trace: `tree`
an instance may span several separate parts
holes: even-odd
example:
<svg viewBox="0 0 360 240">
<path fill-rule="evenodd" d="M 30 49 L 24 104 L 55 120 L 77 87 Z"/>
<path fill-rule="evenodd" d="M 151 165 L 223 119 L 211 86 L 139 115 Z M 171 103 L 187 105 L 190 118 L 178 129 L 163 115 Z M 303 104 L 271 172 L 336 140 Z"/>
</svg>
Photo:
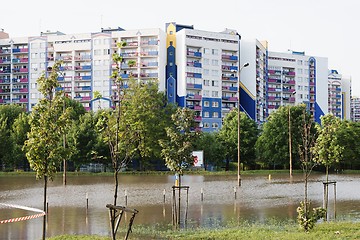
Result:
<svg viewBox="0 0 360 240">
<path fill-rule="evenodd" d="M 64 150 L 62 143 L 63 135 L 70 121 L 69 118 L 70 109 L 63 110 L 63 93 L 55 90 L 59 86 L 58 79 L 60 62 L 56 62 L 48 77 L 44 72 L 37 81 L 40 93 L 44 96 L 33 109 L 30 115 L 30 131 L 28 134 L 28 140 L 25 141 L 24 149 L 31 168 L 36 172 L 37 179 L 44 178 L 44 198 L 43 202 L 44 206 L 44 211 L 46 211 L 46 206 L 47 188 L 48 180 L 52 180 L 54 174 L 61 161 L 64 157 Z M 46 233 L 46 215 L 44 215 L 43 224 L 43 239 L 45 239 Z"/>
<path fill-rule="evenodd" d="M 308 199 L 308 180 L 311 173 L 313 169 L 317 164 L 313 156 L 313 152 L 310 150 L 314 147 L 317 136 L 314 122 L 309 114 L 304 108 L 302 118 L 302 126 L 300 130 L 301 132 L 302 142 L 298 146 L 299 155 L 304 177 L 304 200 L 297 209 L 298 215 L 298 221 L 300 225 L 306 232 L 312 229 L 317 220 L 324 217 L 326 211 L 322 208 L 315 208 L 311 210 L 311 203 Z"/>
<path fill-rule="evenodd" d="M 167 139 L 160 140 L 160 144 L 162 148 L 161 154 L 165 160 L 165 164 L 170 170 L 175 172 L 178 178 L 178 204 L 177 221 L 173 221 L 175 222 L 176 226 L 180 225 L 180 220 L 181 188 L 181 177 L 185 169 L 194 164 L 194 159 L 192 155 L 193 148 L 193 144 L 196 140 L 197 134 L 194 130 L 195 129 L 194 112 L 187 108 L 178 108 L 174 114 L 172 114 L 173 125 L 166 128 Z M 174 206 L 173 210 L 175 210 L 175 201 Z"/>
<path fill-rule="evenodd" d="M 20 167 L 20 165 L 23 169 L 27 169 L 29 164 L 26 158 L 25 152 L 23 149 L 24 144 L 27 139 L 27 135 L 30 130 L 29 120 L 29 116 L 28 114 L 23 112 L 15 120 L 12 126 L 10 134 L 11 140 L 13 144 L 12 158 L 13 160 L 12 161 L 16 167 Z"/>
<path fill-rule="evenodd" d="M 328 180 L 329 168 L 335 163 L 339 162 L 340 159 L 345 148 L 339 144 L 337 133 L 341 125 L 341 120 L 333 115 L 332 114 L 328 114 L 321 117 L 321 125 L 317 125 L 318 136 L 316 140 L 315 145 L 312 149 L 315 161 L 325 166 L 326 170 L 326 183 Z"/>
<path fill-rule="evenodd" d="M 72 125 L 67 138 L 68 140 L 68 148 L 72 149 L 71 154 L 68 159 L 73 162 L 77 171 L 82 164 L 88 163 L 92 161 L 94 156 L 94 152 L 98 152 L 97 146 L 98 142 L 98 133 L 96 130 L 96 122 L 97 120 L 92 112 L 88 112 L 83 115 L 81 115 L 78 121 L 73 121 Z"/>
<path fill-rule="evenodd" d="M 222 143 L 218 132 L 201 132 L 200 131 L 199 136 L 195 142 L 194 143 L 194 149 L 199 150 L 203 150 L 204 156 L 204 161 L 205 169 L 207 169 L 211 165 L 216 167 L 220 167 L 223 163 L 225 152 L 225 148 Z"/>
<path fill-rule="evenodd" d="M 123 99 L 123 110 L 124 116 L 123 120 L 130 130 L 126 132 L 130 134 L 136 133 L 137 137 L 134 143 L 137 150 L 137 157 L 140 158 L 140 169 L 143 170 L 146 163 L 144 160 L 154 158 L 160 158 L 161 148 L 158 141 L 166 136 L 165 127 L 169 126 L 171 120 L 170 116 L 174 111 L 174 106 L 167 104 L 166 97 L 163 92 L 158 92 L 158 82 L 150 80 L 146 83 L 141 83 L 133 80 L 129 82 L 129 89 L 127 97 Z"/>
<path fill-rule="evenodd" d="M 126 81 L 123 80 L 121 74 L 121 66 L 124 58 L 118 53 L 114 53 L 112 57 L 115 67 L 113 70 L 111 78 L 112 78 L 114 86 L 114 93 L 112 97 L 112 101 L 114 109 L 107 111 L 100 111 L 98 121 L 96 125 L 98 130 L 101 134 L 103 141 L 108 145 L 113 169 L 114 171 L 114 195 L 113 206 L 117 206 L 117 201 L 119 181 L 118 178 L 119 171 L 127 166 L 131 160 L 131 158 L 136 150 L 133 143 L 136 142 L 138 138 L 138 133 L 130 131 L 131 130 L 124 120 L 123 102 L 128 96 L 129 89 Z M 120 215 L 118 214 L 116 208 L 110 208 L 110 221 L 112 232 L 112 238 L 115 240 L 118 227 L 121 219 L 117 220 Z M 126 42 L 120 42 L 116 45 L 120 48 L 126 46 Z"/>
<path fill-rule="evenodd" d="M 171 116 L 173 121 L 173 126 L 166 128 L 167 139 L 160 140 L 160 144 L 162 148 L 161 154 L 165 160 L 166 166 L 172 171 L 176 172 L 179 176 L 179 186 L 181 186 L 181 181 L 180 177 L 183 173 L 189 166 L 193 165 L 194 161 L 192 154 L 193 148 L 193 143 L 196 139 L 197 133 L 193 131 L 195 130 L 194 112 L 189 109 L 185 108 L 178 108 L 175 113 Z"/>
<path fill-rule="evenodd" d="M 240 123 L 240 148 L 241 162 L 244 166 L 255 167 L 255 147 L 254 147 L 258 137 L 259 131 L 256 123 L 245 114 L 241 112 Z M 226 115 L 224 121 L 223 125 L 219 132 L 219 137 L 222 141 L 225 147 L 226 151 L 226 156 L 234 161 L 237 159 L 237 150 L 238 146 L 237 139 L 238 133 L 237 110 L 235 109 Z"/>
<path fill-rule="evenodd" d="M 292 106 L 281 107 L 276 111 L 272 113 L 268 118 L 268 121 L 263 124 L 262 131 L 256 143 L 256 157 L 258 162 L 264 166 L 273 166 L 273 169 L 280 165 L 284 168 L 289 165 L 289 127 L 288 129 L 289 121 L 289 107 L 290 107 L 291 119 L 291 141 L 293 146 L 292 150 L 292 154 L 295 164 L 299 157 L 299 153 L 297 147 L 302 141 L 301 132 L 300 130 L 302 125 L 302 115 L 307 106 L 303 105 L 298 105 L 296 106 Z"/>
<path fill-rule="evenodd" d="M 343 147 L 342 155 L 340 159 L 339 158 L 340 167 L 351 169 L 357 169 L 360 165 L 360 142 L 357 140 L 360 139 L 360 123 L 344 120 L 340 122 L 340 126 L 337 131 L 337 140 L 339 143 L 339 145 Z"/>
<path fill-rule="evenodd" d="M 318 163 L 324 165 L 326 170 L 325 195 L 325 201 L 324 205 L 326 210 L 328 209 L 328 195 L 329 173 L 329 168 L 335 163 L 339 162 L 344 149 L 344 147 L 339 144 L 337 133 L 341 125 L 341 120 L 333 115 L 332 114 L 328 114 L 321 117 L 321 125 L 317 125 L 318 136 L 316 140 L 315 145 L 311 150 L 312 150 L 314 156 L 314 160 Z"/>
<path fill-rule="evenodd" d="M 20 105 L 12 104 L 8 105 L 0 105 L 0 138 L 2 138 L 2 147 L 0 147 L 0 164 L 3 170 L 15 167 L 15 159 L 13 154 L 14 150 L 15 152 L 13 140 L 10 135 L 13 123 L 24 110 Z"/>
</svg>

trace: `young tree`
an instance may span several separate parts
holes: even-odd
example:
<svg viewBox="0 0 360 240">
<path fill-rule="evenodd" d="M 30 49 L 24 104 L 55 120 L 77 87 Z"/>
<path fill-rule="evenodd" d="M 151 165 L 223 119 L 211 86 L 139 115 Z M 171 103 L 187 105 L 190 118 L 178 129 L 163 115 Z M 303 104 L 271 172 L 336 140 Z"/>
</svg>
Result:
<svg viewBox="0 0 360 240">
<path fill-rule="evenodd" d="M 193 144 L 196 140 L 197 134 L 194 130 L 195 129 L 194 112 L 187 108 L 178 108 L 174 114 L 172 114 L 173 126 L 166 128 L 167 139 L 160 140 L 160 144 L 162 148 L 162 152 L 161 153 L 165 161 L 166 166 L 172 171 L 176 172 L 178 179 L 178 213 L 176 225 L 180 225 L 180 219 L 181 187 L 181 177 L 185 169 L 194 164 L 194 159 L 192 155 L 193 148 Z"/>
<path fill-rule="evenodd" d="M 28 134 L 28 140 L 25 141 L 24 149 L 31 168 L 36 172 L 37 179 L 44 178 L 44 197 L 43 201 L 44 207 L 44 211 L 46 211 L 47 188 L 48 180 L 52 180 L 54 173 L 64 157 L 64 149 L 62 145 L 63 135 L 69 123 L 69 115 L 70 109 L 63 110 L 63 93 L 55 90 L 59 86 L 58 79 L 60 62 L 56 62 L 48 77 L 44 72 L 38 80 L 39 91 L 44 96 L 33 109 L 30 115 L 30 131 Z M 43 240 L 46 236 L 46 215 L 44 215 L 43 224 Z"/>
<path fill-rule="evenodd" d="M 315 141 L 317 136 L 314 122 L 309 114 L 304 109 L 302 117 L 303 118 L 301 131 L 302 141 L 298 146 L 298 149 L 300 157 L 301 166 L 303 171 L 304 177 L 304 201 L 300 202 L 300 206 L 297 208 L 298 216 L 298 221 L 301 227 L 306 231 L 311 230 L 314 226 L 317 220 L 324 217 L 325 211 L 323 208 L 314 208 L 311 212 L 310 207 L 311 205 L 308 199 L 308 183 L 309 177 L 313 169 L 317 164 L 313 157 L 313 152 L 310 150 L 314 147 Z"/>
<path fill-rule="evenodd" d="M 123 101 L 128 97 L 128 87 L 127 82 L 122 79 L 121 66 L 123 62 L 123 58 L 119 53 L 114 53 L 112 57 L 115 67 L 113 70 L 111 78 L 112 78 L 114 86 L 112 100 L 114 109 L 107 111 L 100 111 L 98 121 L 96 125 L 101 134 L 103 141 L 109 146 L 110 156 L 114 173 L 114 196 L 113 205 L 117 207 L 118 188 L 119 184 L 118 175 L 121 169 L 125 168 L 131 160 L 131 158 L 136 150 L 134 143 L 138 137 L 138 132 L 132 132 L 125 122 Z M 112 238 L 116 240 L 116 235 L 119 222 L 117 220 L 119 216 L 116 209 L 110 207 L 110 222 L 112 230 Z M 117 45 L 119 49 L 126 46 L 126 42 L 119 42 Z"/>
<path fill-rule="evenodd" d="M 339 144 L 337 133 L 341 125 L 341 120 L 333 115 L 332 114 L 328 114 L 321 117 L 321 125 L 317 125 L 317 130 L 319 134 L 315 142 L 315 146 L 311 149 L 313 153 L 315 161 L 325 166 L 326 171 L 325 196 L 325 200 L 324 204 L 326 211 L 328 208 L 328 195 L 329 173 L 329 168 L 335 163 L 339 162 L 344 149 L 344 147 Z"/>
</svg>

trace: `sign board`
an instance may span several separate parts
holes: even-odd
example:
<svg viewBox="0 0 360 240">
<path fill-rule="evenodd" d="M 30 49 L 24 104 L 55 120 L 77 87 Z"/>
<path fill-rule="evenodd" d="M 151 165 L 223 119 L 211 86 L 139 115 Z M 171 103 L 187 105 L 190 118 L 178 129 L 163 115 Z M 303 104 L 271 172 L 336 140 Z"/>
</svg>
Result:
<svg viewBox="0 0 360 240">
<path fill-rule="evenodd" d="M 204 166 L 203 151 L 193 151 L 192 156 L 193 154 L 194 160 L 194 166 L 197 167 L 202 167 Z"/>
</svg>

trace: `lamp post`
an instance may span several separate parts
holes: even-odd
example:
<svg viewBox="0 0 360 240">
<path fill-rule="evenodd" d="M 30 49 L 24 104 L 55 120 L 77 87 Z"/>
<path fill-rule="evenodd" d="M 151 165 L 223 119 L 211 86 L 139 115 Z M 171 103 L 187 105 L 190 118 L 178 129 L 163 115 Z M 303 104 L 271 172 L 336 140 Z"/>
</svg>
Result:
<svg viewBox="0 0 360 240">
<path fill-rule="evenodd" d="M 293 176 L 292 173 L 292 141 L 291 124 L 291 107 L 289 104 L 288 113 L 288 120 L 289 136 L 289 172 L 290 178 L 291 180 Z M 290 96 L 292 96 L 296 94 L 296 91 L 293 91 Z"/>
<path fill-rule="evenodd" d="M 237 128 L 238 132 L 237 140 L 238 146 L 237 152 L 238 162 L 238 174 L 237 172 L 238 178 L 238 186 L 241 186 L 241 182 L 240 167 L 240 117 L 241 119 L 240 112 L 240 91 L 241 85 L 240 76 L 242 69 L 249 66 L 249 64 L 247 61 L 246 63 L 242 65 L 239 69 L 238 74 L 238 117 L 237 115 L 238 130 Z M 240 63 L 240 60 L 239 61 Z"/>
</svg>

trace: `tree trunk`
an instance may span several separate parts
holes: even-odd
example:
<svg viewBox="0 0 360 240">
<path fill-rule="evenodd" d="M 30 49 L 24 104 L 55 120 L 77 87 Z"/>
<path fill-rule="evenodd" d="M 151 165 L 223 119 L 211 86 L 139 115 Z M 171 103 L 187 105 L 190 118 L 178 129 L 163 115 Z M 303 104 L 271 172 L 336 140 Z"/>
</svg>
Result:
<svg viewBox="0 0 360 240">
<path fill-rule="evenodd" d="M 180 220 L 181 214 L 180 212 L 181 208 L 180 210 L 181 200 L 181 174 L 178 174 L 179 178 L 179 190 L 178 188 L 179 193 L 177 194 L 179 194 L 178 199 L 179 203 L 178 201 L 178 227 L 180 227 Z"/>
<path fill-rule="evenodd" d="M 44 192 L 43 207 L 45 214 L 43 218 L 43 235 L 42 239 L 45 240 L 46 236 L 46 217 L 48 213 L 47 210 L 47 184 L 48 180 L 47 175 L 44 175 Z"/>
</svg>

